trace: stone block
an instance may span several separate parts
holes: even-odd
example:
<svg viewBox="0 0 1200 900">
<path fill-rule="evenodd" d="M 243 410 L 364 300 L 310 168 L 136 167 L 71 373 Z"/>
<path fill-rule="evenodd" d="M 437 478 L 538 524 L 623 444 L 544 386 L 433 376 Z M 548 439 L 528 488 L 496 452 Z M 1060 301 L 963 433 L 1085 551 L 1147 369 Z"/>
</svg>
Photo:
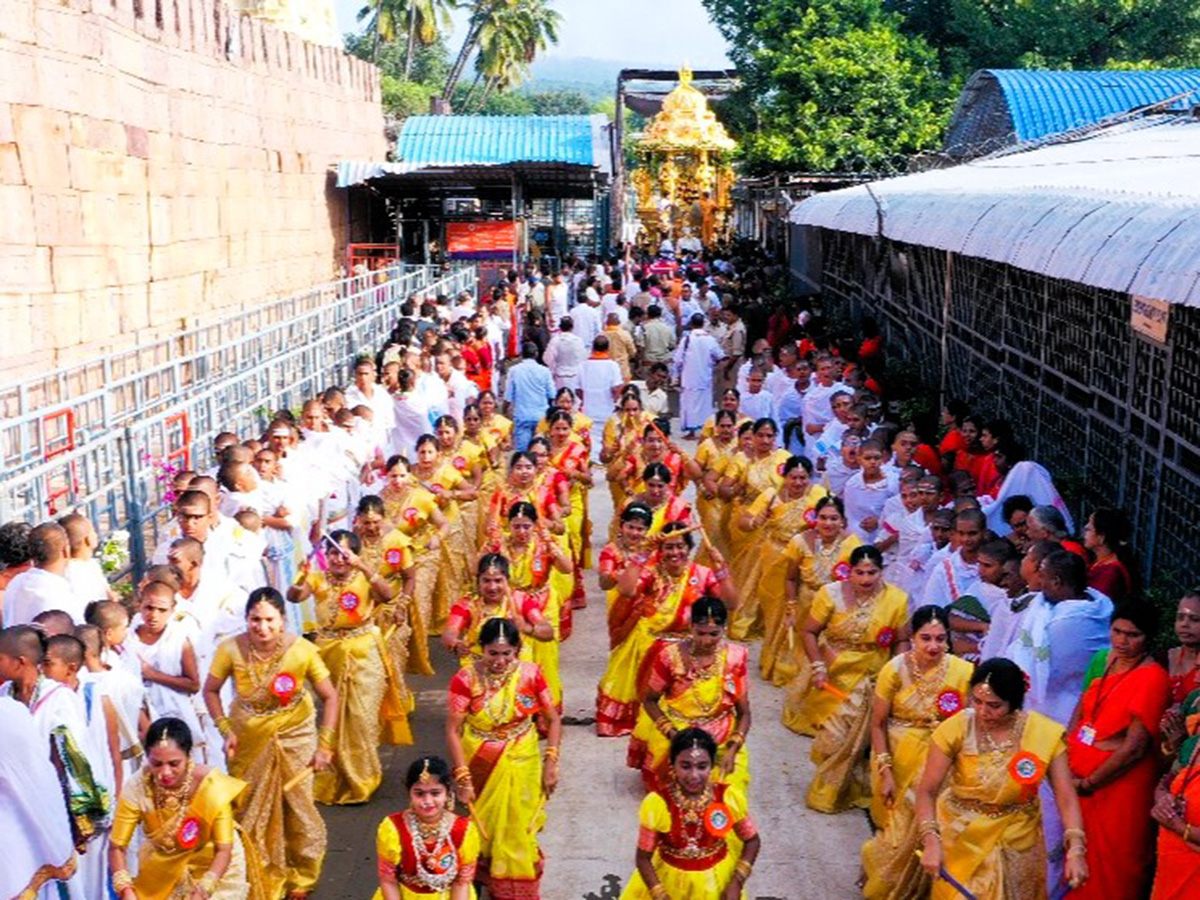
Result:
<svg viewBox="0 0 1200 900">
<path fill-rule="evenodd" d="M 80 288 L 68 293 L 57 288 L 54 294 L 39 300 L 35 310 L 43 319 L 46 329 L 57 348 L 71 347 L 82 342 L 84 338 L 83 318 Z"/>
<path fill-rule="evenodd" d="M 126 143 L 126 151 L 127 155 L 138 158 L 145 159 L 149 157 L 150 147 L 150 141 L 149 132 L 145 129 L 137 126 L 126 124 L 124 128 Z"/>
<path fill-rule="evenodd" d="M 34 233 L 35 227 L 32 199 L 32 191 L 26 185 L 0 185 L 0 210 L 4 211 L 0 218 L 0 245 L 33 245 L 35 241 Z"/>
<path fill-rule="evenodd" d="M 35 11 L 38 5 L 28 0 L 0 0 L 0 36 L 18 43 L 32 44 L 38 41 L 39 37 L 35 21 Z"/>
<path fill-rule="evenodd" d="M 16 144 L 14 142 L 0 144 L 0 185 L 23 185 L 25 182 L 18 149 Z"/>
<path fill-rule="evenodd" d="M 3 291 L 16 291 L 32 293 L 50 292 L 53 288 L 51 273 L 49 248 L 34 246 L 28 241 L 6 245 L 0 243 L 0 258 L 4 259 L 4 265 L 0 272 L 0 284 Z"/>
<path fill-rule="evenodd" d="M 21 105 L 13 105 L 11 109 L 16 140 L 20 151 L 26 182 L 32 186 L 51 190 L 66 189 L 70 187 L 70 168 L 68 160 L 68 118 L 65 113 L 44 107 Z"/>
<path fill-rule="evenodd" d="M 69 247 L 51 247 L 51 271 L 56 294 L 77 292 L 106 285 L 108 279 L 107 264 L 104 252 L 93 248 Z"/>
<path fill-rule="evenodd" d="M 119 153 L 102 152 L 82 147 L 70 147 L 71 184 L 78 190 L 118 193 L 144 193 L 147 185 L 147 164 L 144 160 L 126 156 L 123 152 Z"/>
<path fill-rule="evenodd" d="M 5 357 L 11 348 L 28 348 L 33 340 L 33 299 L 28 293 L 0 293 L 0 334 L 4 335 Z"/>
<path fill-rule="evenodd" d="M 0 143 L 16 143 L 16 134 L 13 125 L 11 111 L 11 106 L 9 102 L 0 101 Z"/>
<path fill-rule="evenodd" d="M 121 334 L 134 334 L 149 327 L 150 323 L 149 290 L 149 283 L 128 285 L 121 288 L 118 314 Z"/>
<path fill-rule="evenodd" d="M 80 197 L 75 191 L 57 193 L 35 192 L 33 196 L 36 244 L 47 246 L 70 245 L 77 246 L 85 243 L 84 226 Z"/>
<path fill-rule="evenodd" d="M 105 287 L 82 291 L 79 298 L 80 314 L 86 326 L 83 339 L 89 343 L 110 340 L 121 333 L 121 324 L 119 312 L 120 300 L 120 290 L 112 287 Z"/>
</svg>

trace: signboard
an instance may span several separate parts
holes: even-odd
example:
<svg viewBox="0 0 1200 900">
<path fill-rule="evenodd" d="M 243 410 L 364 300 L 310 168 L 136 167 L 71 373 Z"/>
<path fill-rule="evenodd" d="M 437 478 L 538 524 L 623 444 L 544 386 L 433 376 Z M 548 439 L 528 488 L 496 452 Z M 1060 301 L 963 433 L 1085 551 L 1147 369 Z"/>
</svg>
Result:
<svg viewBox="0 0 1200 900">
<path fill-rule="evenodd" d="M 1131 324 L 1134 331 L 1154 341 L 1165 344 L 1167 340 L 1170 306 L 1167 301 L 1131 294 Z"/>
<path fill-rule="evenodd" d="M 511 257 L 517 248 L 517 232 L 516 223 L 510 219 L 503 221 L 447 222 L 445 226 L 447 253 L 454 259 L 493 259 Z"/>
</svg>

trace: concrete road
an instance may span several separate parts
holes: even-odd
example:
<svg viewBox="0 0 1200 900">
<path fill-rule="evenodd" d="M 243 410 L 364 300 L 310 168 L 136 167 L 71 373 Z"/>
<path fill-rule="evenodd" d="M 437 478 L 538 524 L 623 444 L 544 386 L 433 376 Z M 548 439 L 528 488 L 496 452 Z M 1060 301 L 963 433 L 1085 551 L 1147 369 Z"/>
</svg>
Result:
<svg viewBox="0 0 1200 900">
<path fill-rule="evenodd" d="M 751 809 L 763 838 L 763 850 L 746 894 L 752 900 L 850 900 L 858 896 L 859 849 L 870 833 L 865 814 L 857 811 L 831 817 L 808 810 L 803 801 L 813 767 L 808 757 L 810 740 L 793 734 L 780 724 L 783 692 L 754 678 L 751 690 L 754 719 L 748 742 L 751 758 Z M 642 789 L 639 773 L 625 767 L 626 739 L 599 739 L 590 725 L 565 727 L 561 785 L 547 807 L 548 823 L 541 840 L 547 863 L 542 892 L 543 900 L 615 900 L 632 870 Z M 443 734 L 445 687 L 453 670 L 450 657 L 437 648 L 435 677 L 409 679 L 419 701 L 412 721 L 416 743 L 413 747 L 383 749 L 384 783 L 372 801 L 364 806 L 322 809 L 329 829 L 329 853 L 318 895 L 328 898 L 369 898 L 375 887 L 374 831 L 382 818 L 406 804 L 402 781 L 407 764 L 420 752 L 445 753 Z M 607 662 L 607 640 L 603 598 L 593 571 L 587 577 L 589 608 L 576 612 L 574 634 L 563 647 L 564 715 L 582 718 L 594 716 L 595 689 Z M 608 490 L 601 482 L 591 493 L 591 511 L 597 537 L 604 537 L 612 510 Z M 752 671 L 757 672 L 757 647 L 752 648 Z"/>
</svg>

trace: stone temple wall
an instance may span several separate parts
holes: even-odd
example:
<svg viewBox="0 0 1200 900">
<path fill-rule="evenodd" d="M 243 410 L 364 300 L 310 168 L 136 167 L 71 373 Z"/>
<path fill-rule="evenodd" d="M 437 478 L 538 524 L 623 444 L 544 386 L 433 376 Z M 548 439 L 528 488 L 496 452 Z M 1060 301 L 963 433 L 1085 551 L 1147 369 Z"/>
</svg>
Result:
<svg viewBox="0 0 1200 900">
<path fill-rule="evenodd" d="M 332 185 L 331 164 L 341 158 L 382 159 L 386 151 L 377 69 L 336 49 L 318 46 L 232 10 L 218 0 L 0 0 L 0 383 L 152 339 L 335 277 L 343 256 L 347 209 Z"/>
</svg>

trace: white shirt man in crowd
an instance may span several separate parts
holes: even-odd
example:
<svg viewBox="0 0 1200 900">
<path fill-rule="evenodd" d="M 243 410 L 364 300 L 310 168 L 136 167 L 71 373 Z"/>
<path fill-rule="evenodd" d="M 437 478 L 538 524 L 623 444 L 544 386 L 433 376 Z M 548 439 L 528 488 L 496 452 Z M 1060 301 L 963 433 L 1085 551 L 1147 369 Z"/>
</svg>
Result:
<svg viewBox="0 0 1200 900">
<path fill-rule="evenodd" d="M 583 412 L 593 420 L 592 435 L 592 445 L 598 453 L 603 444 L 604 425 L 614 412 L 615 403 L 624 382 L 619 365 L 608 356 L 609 342 L 607 336 L 599 335 L 593 340 L 593 354 L 581 365 L 581 387 L 580 394 L 583 404 Z"/>
<path fill-rule="evenodd" d="M 543 362 L 550 369 L 556 388 L 561 389 L 567 387 L 576 392 L 580 390 L 580 367 L 589 355 L 588 350 L 581 338 L 575 333 L 573 316 L 564 316 L 559 323 L 559 330 L 551 338 L 543 354 Z"/>
<path fill-rule="evenodd" d="M 560 272 L 554 276 L 553 282 L 547 292 L 547 321 L 551 330 L 557 330 L 563 317 L 568 314 L 569 291 L 564 274 Z"/>
<path fill-rule="evenodd" d="M 572 317 L 575 332 L 586 347 L 590 347 L 596 336 L 603 332 L 603 322 L 600 296 L 593 287 L 589 285 L 584 294 L 583 301 L 575 306 L 572 312 Z"/>
<path fill-rule="evenodd" d="M 86 601 L 77 595 L 66 575 L 70 561 L 70 543 L 66 530 L 55 522 L 40 524 L 31 530 L 28 540 L 33 566 L 12 579 L 4 593 L 4 624 L 8 626 L 29 624 L 39 614 L 48 610 L 61 610 L 67 612 L 77 624 L 83 624 Z"/>
<path fill-rule="evenodd" d="M 359 405 L 366 405 L 373 410 L 372 428 L 376 435 L 379 443 L 384 446 L 386 453 L 396 452 L 386 443 L 395 425 L 395 413 L 394 402 L 390 394 L 378 384 L 374 362 L 368 358 L 362 358 L 355 364 L 354 383 L 346 392 L 346 404 L 352 408 Z"/>
<path fill-rule="evenodd" d="M 689 322 L 689 330 L 675 352 L 675 369 L 678 373 L 682 390 L 681 401 L 681 427 L 684 438 L 695 438 L 712 409 L 713 368 L 723 359 L 724 353 L 719 343 L 705 329 L 705 321 L 702 314 L 696 313 Z"/>
</svg>

